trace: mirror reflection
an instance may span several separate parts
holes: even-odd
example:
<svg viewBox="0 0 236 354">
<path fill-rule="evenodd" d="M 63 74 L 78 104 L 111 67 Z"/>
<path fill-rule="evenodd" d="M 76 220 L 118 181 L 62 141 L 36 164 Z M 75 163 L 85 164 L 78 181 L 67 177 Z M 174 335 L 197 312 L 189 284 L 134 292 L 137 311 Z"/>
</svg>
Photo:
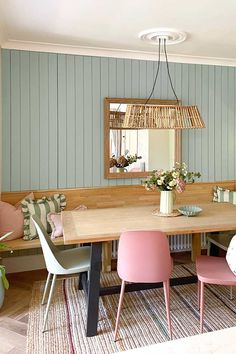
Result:
<svg viewBox="0 0 236 354">
<path fill-rule="evenodd" d="M 180 161 L 180 154 L 179 133 L 174 130 L 142 129 L 122 129 L 122 124 L 125 114 L 128 98 L 124 103 L 121 98 L 119 102 L 109 101 L 112 99 L 108 99 L 107 111 L 105 115 L 105 143 L 105 174 L 106 178 L 119 178 L 142 177 L 147 176 L 149 172 L 155 169 L 171 169 L 176 161 Z"/>
</svg>

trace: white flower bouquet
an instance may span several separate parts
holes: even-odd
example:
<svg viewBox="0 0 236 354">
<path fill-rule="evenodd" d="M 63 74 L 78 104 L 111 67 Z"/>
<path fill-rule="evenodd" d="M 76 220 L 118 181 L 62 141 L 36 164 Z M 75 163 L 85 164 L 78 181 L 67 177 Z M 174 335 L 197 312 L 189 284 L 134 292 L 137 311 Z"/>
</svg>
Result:
<svg viewBox="0 0 236 354">
<path fill-rule="evenodd" d="M 149 190 L 170 191 L 175 190 L 180 193 L 185 190 L 186 183 L 194 183 L 196 178 L 200 178 L 201 174 L 198 172 L 192 172 L 188 171 L 187 165 L 185 163 L 179 164 L 181 163 L 176 163 L 174 167 L 170 170 L 154 170 L 150 176 L 146 180 L 142 182 L 146 189 Z"/>
</svg>

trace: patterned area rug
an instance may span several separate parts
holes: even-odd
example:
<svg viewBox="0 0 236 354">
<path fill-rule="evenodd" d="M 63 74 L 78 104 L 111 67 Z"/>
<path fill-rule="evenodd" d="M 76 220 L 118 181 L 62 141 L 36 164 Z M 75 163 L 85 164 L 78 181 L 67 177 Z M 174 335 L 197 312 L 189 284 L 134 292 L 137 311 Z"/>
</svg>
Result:
<svg viewBox="0 0 236 354">
<path fill-rule="evenodd" d="M 34 285 L 30 307 L 27 340 L 27 354 L 44 354 L 113 353 L 169 340 L 166 319 L 163 289 L 147 290 L 125 294 L 120 325 L 119 338 L 118 342 L 113 342 L 114 327 L 119 295 L 106 296 L 100 297 L 100 312 L 98 332 L 97 337 L 85 338 L 86 302 L 82 291 L 78 291 L 78 278 L 71 277 L 66 279 L 59 279 L 57 283 L 47 325 L 49 330 L 42 335 L 41 331 L 45 306 L 40 305 L 44 283 L 37 281 Z M 199 334 L 199 314 L 197 308 L 197 284 L 171 287 L 171 315 L 174 339 Z M 234 326 L 236 322 L 236 300 L 229 300 L 229 288 L 221 286 L 206 286 L 205 299 L 206 306 L 204 332 L 211 331 Z M 173 277 L 180 276 L 187 276 L 195 273 L 194 265 L 179 265 L 174 268 Z M 103 286 L 121 284 L 116 272 L 103 274 L 102 280 Z"/>
</svg>

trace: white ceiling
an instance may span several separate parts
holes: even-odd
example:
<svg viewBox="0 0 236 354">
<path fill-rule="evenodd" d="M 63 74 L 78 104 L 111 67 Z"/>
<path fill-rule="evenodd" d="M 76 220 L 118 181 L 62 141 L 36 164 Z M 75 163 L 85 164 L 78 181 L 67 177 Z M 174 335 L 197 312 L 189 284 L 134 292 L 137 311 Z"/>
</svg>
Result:
<svg viewBox="0 0 236 354">
<path fill-rule="evenodd" d="M 30 49 L 37 50 L 42 49 L 54 51 L 73 52 L 83 48 L 83 54 L 92 47 L 95 54 L 118 53 L 117 56 L 134 57 L 138 55 L 144 58 L 156 51 L 155 46 L 144 43 L 138 37 L 138 33 L 149 28 L 166 27 L 175 28 L 187 32 L 187 40 L 183 43 L 168 47 L 168 54 L 172 59 L 178 57 L 183 61 L 199 60 L 203 62 L 224 63 L 231 65 L 236 65 L 236 0 L 178 0 L 47 0 L 0 0 L 0 38 L 3 47 L 7 48 Z"/>
</svg>

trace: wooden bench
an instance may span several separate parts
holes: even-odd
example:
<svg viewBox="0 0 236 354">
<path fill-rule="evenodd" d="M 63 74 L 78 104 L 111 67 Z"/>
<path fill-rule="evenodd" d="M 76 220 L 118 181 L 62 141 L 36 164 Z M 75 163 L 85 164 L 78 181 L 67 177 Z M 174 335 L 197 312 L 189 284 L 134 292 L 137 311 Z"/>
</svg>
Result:
<svg viewBox="0 0 236 354">
<path fill-rule="evenodd" d="M 113 186 L 89 188 L 63 189 L 45 190 L 33 191 L 36 199 L 45 196 L 49 196 L 56 193 L 61 193 L 66 196 L 67 204 L 66 210 L 71 210 L 83 204 L 90 208 L 123 207 L 133 205 L 151 205 L 158 206 L 160 199 L 160 192 L 147 191 L 142 185 L 125 185 L 123 186 Z M 208 203 L 212 201 L 213 195 L 212 189 L 216 185 L 229 189 L 235 190 L 236 186 L 236 181 L 222 181 L 220 182 L 198 183 L 187 185 L 186 189 L 184 193 L 176 193 L 176 197 L 175 204 L 193 204 Z M 39 240 L 25 241 L 22 239 L 15 240 L 6 242 L 9 247 L 13 250 L 24 250 L 28 249 L 41 248 Z M 25 197 L 30 191 L 21 191 L 19 192 L 3 192 L 1 195 L 1 200 L 14 205 Z M 110 243 L 105 244 L 103 250 L 103 271 L 109 271 L 111 267 L 111 241 Z M 63 245 L 63 238 L 57 238 L 53 241 L 57 245 Z"/>
</svg>

